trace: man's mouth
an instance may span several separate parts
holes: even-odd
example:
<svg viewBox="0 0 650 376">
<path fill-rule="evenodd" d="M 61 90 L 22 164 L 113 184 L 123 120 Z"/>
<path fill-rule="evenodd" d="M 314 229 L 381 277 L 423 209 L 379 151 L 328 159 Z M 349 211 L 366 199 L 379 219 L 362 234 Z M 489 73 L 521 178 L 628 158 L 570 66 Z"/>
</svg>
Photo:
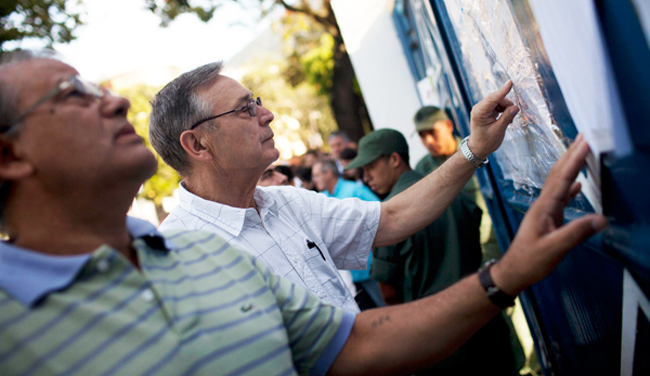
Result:
<svg viewBox="0 0 650 376">
<path fill-rule="evenodd" d="M 141 142 L 143 140 L 142 139 L 135 131 L 134 127 L 130 124 L 125 124 L 125 125 L 121 127 L 118 131 L 115 136 L 116 139 L 119 139 L 127 137 L 131 137 L 140 139 Z"/>
</svg>

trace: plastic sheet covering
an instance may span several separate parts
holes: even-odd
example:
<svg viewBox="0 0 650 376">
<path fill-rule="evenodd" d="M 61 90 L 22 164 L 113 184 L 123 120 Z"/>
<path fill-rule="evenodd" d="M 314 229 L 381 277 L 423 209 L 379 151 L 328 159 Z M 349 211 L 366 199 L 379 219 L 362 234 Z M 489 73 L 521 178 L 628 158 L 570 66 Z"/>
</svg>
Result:
<svg viewBox="0 0 650 376">
<path fill-rule="evenodd" d="M 520 112 L 508 129 L 503 144 L 492 156 L 497 159 L 506 180 L 511 180 L 515 188 L 533 194 L 533 188 L 541 188 L 552 165 L 566 149 L 562 132 L 554 123 L 550 113 L 541 87 L 542 81 L 521 37 L 507 0 L 476 1 L 472 0 L 446 0 L 445 5 L 460 45 L 463 65 L 468 74 L 473 100 L 476 102 L 497 89 L 510 79 L 514 82 L 514 88 L 508 97 L 520 108 Z"/>
</svg>

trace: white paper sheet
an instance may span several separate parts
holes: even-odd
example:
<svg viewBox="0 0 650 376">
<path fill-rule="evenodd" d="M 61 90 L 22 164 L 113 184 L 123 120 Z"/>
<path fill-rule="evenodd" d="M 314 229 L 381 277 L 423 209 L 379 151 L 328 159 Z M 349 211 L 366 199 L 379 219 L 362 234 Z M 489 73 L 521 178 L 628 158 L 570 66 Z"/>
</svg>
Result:
<svg viewBox="0 0 650 376">
<path fill-rule="evenodd" d="M 646 0 L 632 0 L 635 10 L 639 18 L 640 23 L 645 35 L 646 41 L 650 48 L 650 1 Z"/>
<path fill-rule="evenodd" d="M 597 14 L 592 0 L 530 0 L 530 4 L 539 27 L 540 33 L 554 72 L 577 129 L 582 133 L 595 153 L 614 151 L 618 157 L 628 155 L 632 150 L 627 125 L 621 107 L 621 101 L 615 85 L 608 57 L 601 33 Z"/>
</svg>

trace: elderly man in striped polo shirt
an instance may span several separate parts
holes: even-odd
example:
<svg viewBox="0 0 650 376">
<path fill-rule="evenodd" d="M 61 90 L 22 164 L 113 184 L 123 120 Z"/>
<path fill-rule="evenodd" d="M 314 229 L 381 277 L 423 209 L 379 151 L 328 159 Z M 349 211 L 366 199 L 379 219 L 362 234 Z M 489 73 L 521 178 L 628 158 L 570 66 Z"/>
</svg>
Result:
<svg viewBox="0 0 650 376">
<path fill-rule="evenodd" d="M 480 281 L 490 277 L 506 301 L 550 272 L 571 247 L 605 226 L 604 217 L 592 214 L 562 226 L 562 206 L 580 187 L 572 183 L 589 151 L 583 140 L 575 143 L 548 176 L 547 186 L 521 225 L 521 231 L 502 260 L 491 269 L 468 277 L 441 293 L 410 304 L 366 311 L 357 315 L 324 303 L 298 286 L 272 273 L 263 263 L 235 249 L 213 233 L 178 230 L 162 234 L 147 223 L 126 217 L 126 212 L 139 187 L 155 171 L 156 161 L 125 117 L 130 103 L 82 79 L 74 68 L 48 57 L 20 54 L 0 67 L 0 180 L 1 218 L 6 239 L 0 243 L 0 368 L 2 375 L 111 374 L 199 375 L 406 374 L 440 361 L 497 313 L 504 300 L 490 300 Z M 495 106 L 493 96 L 480 106 Z"/>
</svg>

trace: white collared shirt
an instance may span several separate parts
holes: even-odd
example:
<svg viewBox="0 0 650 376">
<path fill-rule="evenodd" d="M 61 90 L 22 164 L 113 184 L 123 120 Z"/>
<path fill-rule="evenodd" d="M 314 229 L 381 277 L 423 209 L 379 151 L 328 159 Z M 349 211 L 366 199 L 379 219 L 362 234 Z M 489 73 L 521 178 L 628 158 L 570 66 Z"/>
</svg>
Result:
<svg viewBox="0 0 650 376">
<path fill-rule="evenodd" d="M 181 182 L 179 190 L 180 203 L 160 225 L 161 230 L 182 228 L 215 232 L 229 242 L 250 253 L 267 264 L 273 272 L 309 290 L 323 301 L 349 311 L 358 312 L 358 306 L 336 269 L 365 269 L 371 247 L 374 241 L 380 218 L 380 203 L 349 199 L 342 200 L 331 198 L 303 189 L 291 187 L 257 187 L 254 196 L 260 214 L 253 208 L 236 208 L 201 198 L 186 190 Z M 316 246 L 309 248 L 306 241 L 314 242 Z"/>
</svg>

